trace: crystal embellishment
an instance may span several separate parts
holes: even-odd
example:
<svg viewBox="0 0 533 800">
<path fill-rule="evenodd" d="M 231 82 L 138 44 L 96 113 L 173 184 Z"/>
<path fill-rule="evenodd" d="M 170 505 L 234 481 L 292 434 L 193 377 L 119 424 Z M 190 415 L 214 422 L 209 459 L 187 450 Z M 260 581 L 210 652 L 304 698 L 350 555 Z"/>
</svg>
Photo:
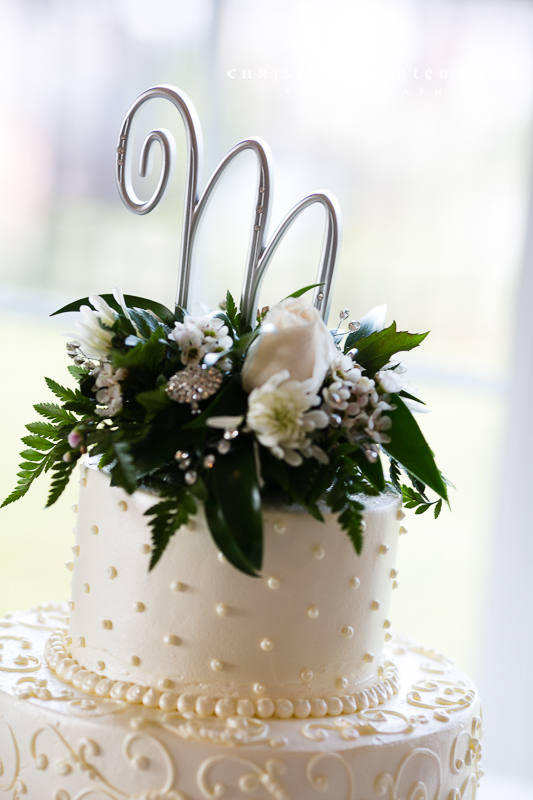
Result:
<svg viewBox="0 0 533 800">
<path fill-rule="evenodd" d="M 190 364 L 171 377 L 166 388 L 166 392 L 170 399 L 179 403 L 187 403 L 191 405 L 193 413 L 198 413 L 198 403 L 212 396 L 218 391 L 222 383 L 223 377 L 217 368 Z"/>
</svg>

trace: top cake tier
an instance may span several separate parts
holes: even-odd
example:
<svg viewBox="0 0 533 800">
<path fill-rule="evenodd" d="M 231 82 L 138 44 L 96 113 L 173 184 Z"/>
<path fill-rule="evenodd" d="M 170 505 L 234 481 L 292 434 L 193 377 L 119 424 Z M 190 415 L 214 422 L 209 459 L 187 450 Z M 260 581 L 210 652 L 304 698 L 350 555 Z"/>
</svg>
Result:
<svg viewBox="0 0 533 800">
<path fill-rule="evenodd" d="M 265 555 L 262 577 L 252 578 L 235 570 L 215 547 L 202 514 L 175 534 L 159 564 L 149 573 L 150 532 L 144 512 L 154 503 L 154 496 L 139 490 L 129 497 L 122 489 L 111 487 L 107 475 L 95 469 L 83 469 L 74 550 L 70 627 L 66 641 L 69 665 L 75 661 L 94 676 L 93 686 L 104 677 L 124 684 L 123 692 L 135 685 L 173 693 L 181 700 L 181 710 L 197 708 L 199 697 L 202 713 L 213 713 L 218 701 L 243 702 L 249 711 L 277 701 L 281 716 L 305 709 L 316 700 L 329 702 L 333 709 L 346 697 L 378 687 L 390 694 L 391 665 L 381 665 L 382 646 L 389 626 L 388 608 L 396 574 L 394 570 L 401 512 L 399 499 L 394 494 L 365 499 L 365 545 L 359 557 L 333 514 L 326 514 L 325 525 L 298 511 L 271 507 L 264 508 Z"/>
</svg>

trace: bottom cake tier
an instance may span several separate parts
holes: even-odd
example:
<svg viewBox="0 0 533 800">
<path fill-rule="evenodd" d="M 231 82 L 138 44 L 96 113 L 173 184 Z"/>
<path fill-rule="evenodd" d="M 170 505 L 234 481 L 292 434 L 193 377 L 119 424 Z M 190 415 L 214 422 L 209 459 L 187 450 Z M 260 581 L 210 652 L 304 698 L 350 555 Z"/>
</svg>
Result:
<svg viewBox="0 0 533 800">
<path fill-rule="evenodd" d="M 402 686 L 396 696 L 378 706 L 342 716 L 288 720 L 235 717 L 224 719 L 152 709 L 122 701 L 88 695 L 62 682 L 47 666 L 42 652 L 52 631 L 65 627 L 66 607 L 50 605 L 6 616 L 0 623 L 0 796 L 15 800 L 96 800 L 103 798 L 138 800 L 202 800 L 208 798 L 267 800 L 364 800 L 385 796 L 388 800 L 470 800 L 475 797 L 482 772 L 480 768 L 482 719 L 479 697 L 473 683 L 443 655 L 396 632 L 385 647 L 385 658 L 396 665 Z"/>
</svg>

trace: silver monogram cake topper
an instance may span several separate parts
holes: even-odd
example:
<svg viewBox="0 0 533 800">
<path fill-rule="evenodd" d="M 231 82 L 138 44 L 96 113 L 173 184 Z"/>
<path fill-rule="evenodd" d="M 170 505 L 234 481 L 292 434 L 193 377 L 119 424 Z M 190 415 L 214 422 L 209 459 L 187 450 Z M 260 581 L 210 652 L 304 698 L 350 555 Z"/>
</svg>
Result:
<svg viewBox="0 0 533 800">
<path fill-rule="evenodd" d="M 143 201 L 137 197 L 132 184 L 131 149 L 129 145 L 133 118 L 138 109 L 147 101 L 153 98 L 168 99 L 178 110 L 185 126 L 187 146 L 187 171 L 176 304 L 184 308 L 188 306 L 193 246 L 200 219 L 221 176 L 232 160 L 242 151 L 251 149 L 257 157 L 258 171 L 255 201 L 241 301 L 241 309 L 245 320 L 251 324 L 255 316 L 262 282 L 272 258 L 285 233 L 303 210 L 314 203 L 319 203 L 325 208 L 326 222 L 322 251 L 316 281 L 320 286 L 314 289 L 313 303 L 327 323 L 341 235 L 341 216 L 339 204 L 334 195 L 325 190 L 306 195 L 285 217 L 268 240 L 268 228 L 271 198 L 272 157 L 267 143 L 257 137 L 241 140 L 226 154 L 213 173 L 200 196 L 199 187 L 203 150 L 201 126 L 196 110 L 189 97 L 177 87 L 162 85 L 147 90 L 138 97 L 126 113 L 119 135 L 116 174 L 119 193 L 125 205 L 134 213 L 144 215 L 153 210 L 161 200 L 172 176 L 176 149 L 173 135 L 163 127 L 152 130 L 144 140 L 140 154 L 139 175 L 146 176 L 149 156 L 154 143 L 158 142 L 161 148 L 161 170 L 156 188 L 149 200 Z"/>
</svg>

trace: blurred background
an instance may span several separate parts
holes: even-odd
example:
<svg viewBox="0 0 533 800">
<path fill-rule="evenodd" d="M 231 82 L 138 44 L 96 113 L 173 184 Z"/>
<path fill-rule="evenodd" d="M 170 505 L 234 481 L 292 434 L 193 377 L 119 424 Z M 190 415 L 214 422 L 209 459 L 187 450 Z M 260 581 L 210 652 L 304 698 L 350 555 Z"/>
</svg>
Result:
<svg viewBox="0 0 533 800">
<path fill-rule="evenodd" d="M 273 150 L 275 173 L 272 230 L 293 204 L 310 191 L 327 188 L 337 195 L 344 214 L 344 235 L 330 324 L 345 306 L 356 319 L 376 304 L 389 303 L 388 321 L 413 332 L 432 331 L 422 348 L 405 359 L 413 386 L 433 411 L 419 419 L 446 476 L 455 483 L 450 505 L 436 522 L 427 515 L 408 518 L 409 535 L 401 538 L 400 583 L 392 611 L 393 624 L 453 657 L 485 689 L 487 738 L 483 798 L 532 798 L 533 765 L 527 755 L 533 743 L 524 704 L 518 710 L 513 687 L 529 679 L 532 652 L 530 572 L 532 527 L 525 505 L 511 523 L 506 513 L 522 468 L 517 441 L 531 423 L 524 383 L 531 372 L 519 343 L 531 335 L 529 210 L 533 105 L 533 2 L 527 0 L 157 0 L 4 0 L 0 5 L 0 69 L 3 76 L 0 138 L 0 340 L 2 361 L 0 494 L 5 497 L 14 485 L 23 426 L 35 417 L 31 404 L 50 398 L 42 376 L 66 380 L 65 331 L 73 321 L 47 315 L 71 299 L 120 288 L 173 304 L 178 261 L 185 168 L 185 139 L 177 111 L 156 100 L 136 116 L 137 149 L 151 127 L 168 127 L 175 133 L 179 150 L 174 185 L 160 206 L 146 218 L 130 215 L 117 196 L 114 171 L 117 136 L 124 114 L 137 95 L 157 82 L 177 85 L 191 96 L 202 122 L 205 142 L 204 180 L 238 139 L 260 134 Z M 47 489 L 45 480 L 21 502 L 0 511 L 0 612 L 69 596 L 69 574 L 63 566 L 71 551 L 75 484 L 52 510 L 42 511 Z M 229 169 L 208 211 L 197 241 L 194 304 L 218 305 L 228 287 L 239 297 L 252 210 L 256 166 L 249 153 Z M 262 304 L 272 303 L 314 280 L 324 227 L 320 207 L 301 217 L 283 243 L 264 284 Z M 152 176 L 134 183 L 140 195 L 148 197 L 159 173 L 157 153 Z"/>
</svg>

